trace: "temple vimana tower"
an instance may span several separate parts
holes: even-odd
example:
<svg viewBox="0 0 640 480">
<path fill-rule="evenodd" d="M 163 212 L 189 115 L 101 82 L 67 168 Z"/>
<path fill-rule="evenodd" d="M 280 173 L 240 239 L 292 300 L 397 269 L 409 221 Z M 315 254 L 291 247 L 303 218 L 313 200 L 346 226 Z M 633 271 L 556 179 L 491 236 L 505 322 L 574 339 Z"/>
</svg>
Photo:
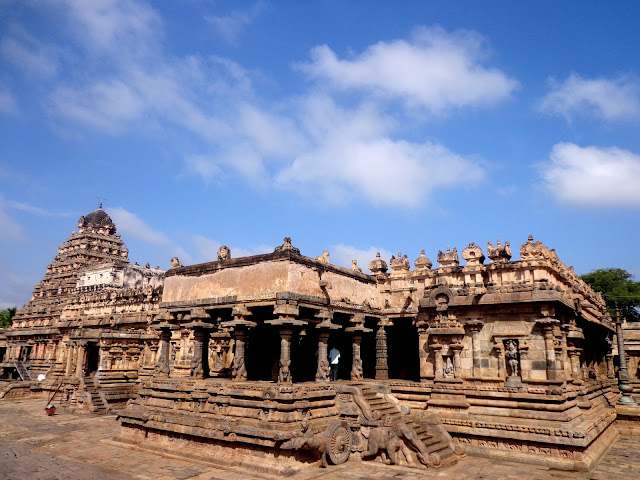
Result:
<svg viewBox="0 0 640 480">
<path fill-rule="evenodd" d="M 485 251 L 473 242 L 459 252 L 448 247 L 436 255 L 437 266 L 422 252 L 412 263 L 406 255 L 372 259 L 366 275 L 354 260 L 350 269 L 330 264 L 328 251 L 317 257 L 305 257 L 288 237 L 272 253 L 236 258 L 223 246 L 213 262 L 184 266 L 174 257 L 169 271 L 129 263 L 128 251 L 108 214 L 100 208 L 79 219 L 77 229 L 61 246 L 27 305 L 17 311 L 12 327 L 0 332 L 0 397 L 56 393 L 54 403 L 70 411 L 117 412 L 121 424 L 118 442 L 284 475 L 293 475 L 305 469 L 358 459 L 444 470 L 464 456 L 487 456 L 585 471 L 595 465 L 620 433 L 637 433 L 640 417 L 630 395 L 640 390 L 637 377 L 640 338 L 627 326 L 631 340 L 627 356 L 621 355 L 615 325 L 602 299 L 547 247 L 530 236 L 520 247 L 519 260 L 513 260 L 510 242 L 488 243 Z"/>
</svg>

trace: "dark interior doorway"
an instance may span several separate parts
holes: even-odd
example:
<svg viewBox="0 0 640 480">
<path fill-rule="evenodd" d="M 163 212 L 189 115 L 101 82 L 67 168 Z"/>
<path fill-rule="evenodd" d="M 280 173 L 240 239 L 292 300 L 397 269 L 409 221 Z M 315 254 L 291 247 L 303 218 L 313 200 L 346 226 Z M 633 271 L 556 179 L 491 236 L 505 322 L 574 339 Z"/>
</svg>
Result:
<svg viewBox="0 0 640 480">
<path fill-rule="evenodd" d="M 94 343 L 90 343 L 87 347 L 87 373 L 94 373 L 98 370 L 99 362 L 100 348 L 98 344 Z"/>
<path fill-rule="evenodd" d="M 318 341 L 315 329 L 315 324 L 311 324 L 298 333 L 293 335 L 291 342 L 291 374 L 293 383 L 315 381 L 315 377 L 317 370 Z"/>
<path fill-rule="evenodd" d="M 245 362 L 248 380 L 277 381 L 279 369 L 280 345 L 280 339 L 277 328 L 269 325 L 260 324 L 249 330 L 245 352 Z"/>
<path fill-rule="evenodd" d="M 388 364 L 389 370 L 389 378 L 394 379 L 408 380 L 420 382 L 419 369 L 419 350 L 418 352 L 419 339 L 417 329 L 413 323 L 413 319 L 409 318 L 395 318 L 391 326 L 387 327 Z"/>
</svg>

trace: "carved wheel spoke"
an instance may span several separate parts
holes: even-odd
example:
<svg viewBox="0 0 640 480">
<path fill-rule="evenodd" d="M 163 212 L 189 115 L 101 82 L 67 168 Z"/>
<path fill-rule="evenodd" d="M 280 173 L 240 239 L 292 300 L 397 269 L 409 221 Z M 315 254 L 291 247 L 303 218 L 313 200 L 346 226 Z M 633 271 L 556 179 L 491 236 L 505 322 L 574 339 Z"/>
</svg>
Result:
<svg viewBox="0 0 640 480">
<path fill-rule="evenodd" d="M 352 437 L 350 429 L 346 426 L 339 423 L 336 423 L 329 426 L 326 433 L 327 447 L 327 452 L 330 460 L 333 464 L 338 465 L 346 462 L 349 457 L 352 443 Z"/>
</svg>

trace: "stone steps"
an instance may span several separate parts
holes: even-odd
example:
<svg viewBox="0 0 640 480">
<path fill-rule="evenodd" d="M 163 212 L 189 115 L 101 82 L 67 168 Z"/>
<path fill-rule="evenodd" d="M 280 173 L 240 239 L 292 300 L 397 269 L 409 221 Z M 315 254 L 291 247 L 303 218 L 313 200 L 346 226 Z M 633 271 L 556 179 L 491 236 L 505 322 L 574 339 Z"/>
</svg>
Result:
<svg viewBox="0 0 640 480">
<path fill-rule="evenodd" d="M 97 387 L 93 383 L 93 379 L 85 379 L 85 390 L 89 395 L 91 400 L 92 412 L 103 415 L 109 413 L 109 408 L 108 404 L 104 401 Z"/>
<path fill-rule="evenodd" d="M 415 432 L 418 438 L 425 447 L 425 451 L 429 454 L 437 454 L 440 458 L 441 462 L 439 467 L 444 467 L 457 463 L 458 457 L 454 451 L 450 442 L 450 438 L 444 434 L 437 428 L 431 428 L 427 425 L 415 420 L 411 415 L 404 415 L 395 404 L 378 395 L 369 385 L 357 385 L 361 390 L 363 397 L 367 402 L 372 413 L 377 412 L 380 416 L 375 416 L 383 420 L 385 417 L 392 422 L 401 421 Z"/>
</svg>

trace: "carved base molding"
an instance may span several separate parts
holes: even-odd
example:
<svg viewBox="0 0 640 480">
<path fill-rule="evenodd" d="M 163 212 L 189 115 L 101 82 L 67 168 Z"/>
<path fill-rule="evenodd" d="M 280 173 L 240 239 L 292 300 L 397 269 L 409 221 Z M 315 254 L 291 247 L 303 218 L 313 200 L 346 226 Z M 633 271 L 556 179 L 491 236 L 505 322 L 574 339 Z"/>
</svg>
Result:
<svg viewBox="0 0 640 480">
<path fill-rule="evenodd" d="M 617 419 L 616 417 L 615 426 L 622 435 L 640 435 L 640 406 L 630 406 L 616 405 Z"/>
<path fill-rule="evenodd" d="M 309 468 L 317 469 L 318 456 L 311 451 L 305 450 L 286 450 L 263 447 L 254 444 L 249 446 L 236 441 L 231 448 L 229 442 L 206 438 L 170 431 L 163 431 L 145 428 L 135 425 L 123 423 L 120 433 L 113 442 L 124 444 L 129 447 L 133 445 L 140 449 L 163 454 L 177 455 L 207 462 L 220 467 L 231 467 L 235 470 L 239 467 L 253 473 L 263 473 L 287 477 L 297 475 Z"/>
<path fill-rule="evenodd" d="M 540 465 L 566 470 L 588 471 L 595 465 L 613 444 L 619 435 L 618 430 L 612 424 L 585 448 L 572 445 L 550 444 L 503 438 L 476 437 L 471 435 L 459 436 L 454 433 L 452 435 L 457 443 L 465 447 L 469 455 L 487 457 L 515 462 L 522 462 Z"/>
</svg>

